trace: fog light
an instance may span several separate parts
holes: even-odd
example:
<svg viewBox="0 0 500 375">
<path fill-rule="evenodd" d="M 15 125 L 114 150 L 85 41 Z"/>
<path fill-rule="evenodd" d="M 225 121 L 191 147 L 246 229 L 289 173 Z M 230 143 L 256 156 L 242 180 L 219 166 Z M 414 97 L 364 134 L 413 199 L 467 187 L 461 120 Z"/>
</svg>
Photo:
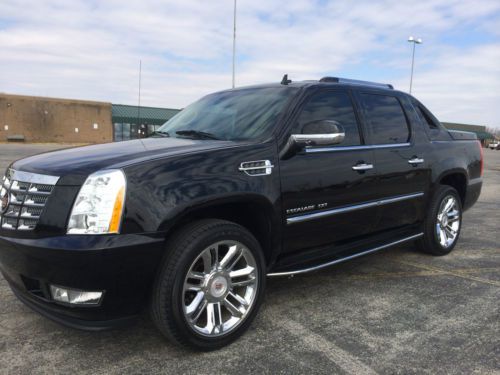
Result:
<svg viewBox="0 0 500 375">
<path fill-rule="evenodd" d="M 103 293 L 104 292 L 95 292 L 76 290 L 51 285 L 50 288 L 53 300 L 66 303 L 78 305 L 97 305 L 100 303 Z"/>
</svg>

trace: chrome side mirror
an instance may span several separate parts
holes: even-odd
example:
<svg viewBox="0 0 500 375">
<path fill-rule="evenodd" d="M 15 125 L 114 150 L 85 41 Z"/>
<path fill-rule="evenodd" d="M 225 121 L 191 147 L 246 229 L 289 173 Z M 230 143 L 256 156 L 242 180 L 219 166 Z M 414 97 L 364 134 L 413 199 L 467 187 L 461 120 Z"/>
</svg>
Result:
<svg viewBox="0 0 500 375">
<path fill-rule="evenodd" d="M 323 146 L 339 144 L 345 139 L 345 132 L 342 126 L 337 121 L 331 120 L 321 120 L 319 121 L 315 121 L 305 124 L 302 129 L 302 134 L 295 134 L 291 135 L 292 142 L 302 148 L 308 146 Z"/>
</svg>

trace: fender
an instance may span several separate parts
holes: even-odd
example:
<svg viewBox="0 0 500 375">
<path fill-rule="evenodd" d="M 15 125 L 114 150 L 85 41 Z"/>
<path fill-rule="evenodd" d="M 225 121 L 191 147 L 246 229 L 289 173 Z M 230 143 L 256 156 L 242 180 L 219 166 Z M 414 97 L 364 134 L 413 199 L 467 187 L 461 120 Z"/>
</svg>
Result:
<svg viewBox="0 0 500 375">
<path fill-rule="evenodd" d="M 267 262 L 269 269 L 275 263 L 276 259 L 281 251 L 282 237 L 281 203 L 277 202 L 272 202 L 264 196 L 256 194 L 244 194 L 232 195 L 217 197 L 210 197 L 210 199 L 201 199 L 194 204 L 186 206 L 180 206 L 169 213 L 168 217 L 163 220 L 160 226 L 160 230 L 164 235 L 166 239 L 177 230 L 193 220 L 197 220 L 205 218 L 215 218 L 224 219 L 238 223 L 250 230 L 261 243 Z"/>
</svg>

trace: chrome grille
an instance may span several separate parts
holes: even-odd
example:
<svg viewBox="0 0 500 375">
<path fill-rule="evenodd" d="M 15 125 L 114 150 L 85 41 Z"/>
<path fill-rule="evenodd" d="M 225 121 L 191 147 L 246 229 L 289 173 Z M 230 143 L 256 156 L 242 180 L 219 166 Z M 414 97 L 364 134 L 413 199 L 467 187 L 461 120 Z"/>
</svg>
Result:
<svg viewBox="0 0 500 375">
<path fill-rule="evenodd" d="M 35 230 L 46 203 L 57 182 L 59 177 L 19 171 L 9 169 L 2 180 L 0 198 L 4 197 L 6 193 L 8 197 L 8 204 L 0 214 L 0 225 L 2 229 L 15 230 Z"/>
</svg>

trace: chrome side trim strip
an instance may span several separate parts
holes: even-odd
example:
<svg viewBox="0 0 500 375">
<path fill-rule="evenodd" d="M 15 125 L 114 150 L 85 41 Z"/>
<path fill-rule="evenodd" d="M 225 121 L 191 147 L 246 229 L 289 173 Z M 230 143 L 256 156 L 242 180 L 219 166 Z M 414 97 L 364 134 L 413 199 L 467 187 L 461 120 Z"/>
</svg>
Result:
<svg viewBox="0 0 500 375">
<path fill-rule="evenodd" d="M 55 185 L 60 178 L 57 176 L 46 175 L 28 172 L 21 171 L 10 169 L 10 175 L 9 177 L 11 181 L 17 181 L 30 183 L 39 184 Z M 9 173 L 6 174 L 9 175 Z"/>
<path fill-rule="evenodd" d="M 337 151 L 343 151 L 366 150 L 379 149 L 392 148 L 396 148 L 407 147 L 411 145 L 410 143 L 400 143 L 396 144 L 389 144 L 371 145 L 349 146 L 327 147 L 306 147 L 305 152 L 308 153 L 328 152 Z"/>
<path fill-rule="evenodd" d="M 288 276 L 305 273 L 317 270 L 343 262 L 352 259 L 378 251 L 395 245 L 416 239 L 423 236 L 423 232 L 418 234 L 414 235 L 392 242 L 370 249 L 347 257 L 328 262 L 320 265 L 298 270 L 285 272 L 268 273 L 267 276 L 269 277 Z"/>
<path fill-rule="evenodd" d="M 385 199 L 344 207 L 323 211 L 311 213 L 303 215 L 291 217 L 287 218 L 287 225 L 312 220 L 323 217 L 364 209 L 397 202 L 401 201 L 421 197 L 425 194 L 423 192 L 413 193 L 414 194 L 403 195 Z"/>
</svg>

